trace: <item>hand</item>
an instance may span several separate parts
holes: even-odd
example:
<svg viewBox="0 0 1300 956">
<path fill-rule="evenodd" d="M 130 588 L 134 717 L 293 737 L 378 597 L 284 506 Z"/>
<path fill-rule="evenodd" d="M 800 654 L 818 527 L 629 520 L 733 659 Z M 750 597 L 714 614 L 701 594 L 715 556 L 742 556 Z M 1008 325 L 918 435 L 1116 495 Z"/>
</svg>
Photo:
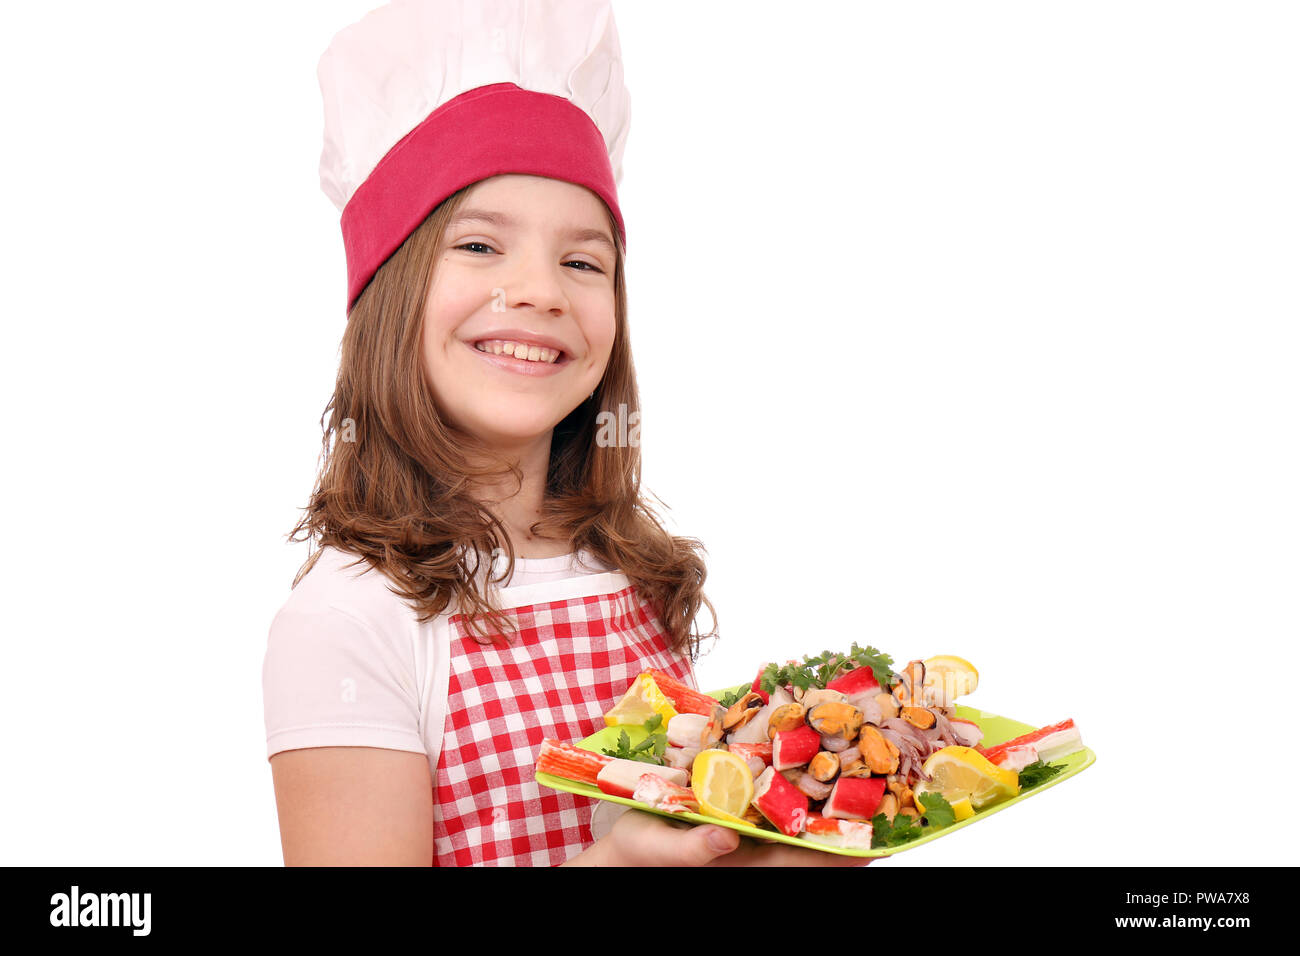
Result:
<svg viewBox="0 0 1300 956">
<path fill-rule="evenodd" d="M 736 831 L 722 826 L 700 825 L 674 820 L 655 814 L 632 810 L 620 817 L 607 835 L 565 865 L 618 866 L 866 866 L 872 858 L 853 857 L 801 848 L 778 842 L 768 842 L 744 838 Z"/>
</svg>

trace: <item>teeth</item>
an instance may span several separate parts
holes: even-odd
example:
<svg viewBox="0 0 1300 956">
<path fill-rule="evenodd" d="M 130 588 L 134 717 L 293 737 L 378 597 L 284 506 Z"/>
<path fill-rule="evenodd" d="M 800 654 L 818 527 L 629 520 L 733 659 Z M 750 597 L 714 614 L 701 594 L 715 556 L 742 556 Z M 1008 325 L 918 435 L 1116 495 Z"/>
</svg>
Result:
<svg viewBox="0 0 1300 956">
<path fill-rule="evenodd" d="M 481 351 L 499 355 L 504 354 L 520 360 L 539 362 L 546 364 L 553 364 L 562 353 L 558 350 L 506 340 L 486 340 L 475 343 L 475 347 Z"/>
</svg>

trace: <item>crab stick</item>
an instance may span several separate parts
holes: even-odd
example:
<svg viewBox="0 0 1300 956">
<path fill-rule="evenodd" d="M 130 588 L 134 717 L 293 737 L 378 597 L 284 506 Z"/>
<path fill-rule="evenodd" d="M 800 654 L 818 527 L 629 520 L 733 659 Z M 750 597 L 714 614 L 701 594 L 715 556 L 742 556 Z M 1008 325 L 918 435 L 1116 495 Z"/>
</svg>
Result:
<svg viewBox="0 0 1300 956">
<path fill-rule="evenodd" d="M 804 724 L 795 729 L 775 733 L 772 740 L 772 767 L 779 771 L 803 766 L 810 762 L 822 748 L 820 734 L 809 725 Z"/>
<path fill-rule="evenodd" d="M 628 798 L 634 798 L 634 794 L 641 777 L 648 773 L 660 776 L 674 784 L 685 787 L 688 781 L 688 773 L 683 769 L 666 767 L 628 759 L 612 758 L 610 762 L 601 769 L 596 778 L 595 784 L 603 793 Z"/>
<path fill-rule="evenodd" d="M 884 776 L 859 778 L 839 778 L 821 810 L 823 815 L 828 818 L 848 820 L 869 820 L 874 816 L 883 796 L 887 782 Z"/>
<path fill-rule="evenodd" d="M 540 747 L 536 771 L 592 785 L 597 785 L 598 773 L 616 758 L 583 749 L 554 739 L 545 739 Z"/>
<path fill-rule="evenodd" d="M 718 704 L 717 700 L 697 691 L 663 671 L 655 669 L 650 669 L 642 673 L 650 675 L 659 691 L 672 702 L 674 709 L 679 713 L 686 713 L 710 716 Z"/>
<path fill-rule="evenodd" d="M 728 746 L 729 751 L 741 757 L 749 767 L 753 776 L 758 777 L 772 762 L 773 748 L 770 742 L 749 744 L 745 743 L 733 743 Z"/>
<path fill-rule="evenodd" d="M 809 805 L 808 798 L 772 767 L 768 767 L 754 782 L 754 796 L 752 803 L 779 831 L 789 836 L 796 836 L 803 831 L 808 814 Z"/>
<path fill-rule="evenodd" d="M 839 848 L 854 849 L 871 849 L 873 832 L 871 823 L 860 820 L 829 818 L 817 813 L 809 813 L 807 817 L 804 838 L 808 841 Z"/>
<path fill-rule="evenodd" d="M 998 766 L 1018 772 L 1037 760 L 1049 763 L 1083 748 L 1080 732 L 1071 718 L 1058 723 L 1050 725 L 981 751 L 985 757 Z"/>
<path fill-rule="evenodd" d="M 884 692 L 870 667 L 857 667 L 827 682 L 826 689 L 844 694 L 848 702 L 865 711 L 865 702 Z"/>
<path fill-rule="evenodd" d="M 631 798 L 656 810 L 672 812 L 698 812 L 700 807 L 693 791 L 687 787 L 677 785 L 655 773 L 651 772 L 641 774 Z"/>
</svg>

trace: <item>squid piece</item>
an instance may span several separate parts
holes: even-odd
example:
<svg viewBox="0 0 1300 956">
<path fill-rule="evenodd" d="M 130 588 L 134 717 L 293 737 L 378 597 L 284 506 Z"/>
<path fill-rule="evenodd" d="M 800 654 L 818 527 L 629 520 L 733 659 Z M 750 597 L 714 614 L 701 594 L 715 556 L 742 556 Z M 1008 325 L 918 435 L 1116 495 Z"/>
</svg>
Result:
<svg viewBox="0 0 1300 956">
<path fill-rule="evenodd" d="M 728 745 L 769 743 L 770 739 L 768 733 L 768 718 L 778 705 L 773 702 L 759 710 L 747 723 L 728 734 L 726 738 Z"/>
<path fill-rule="evenodd" d="M 694 759 L 701 751 L 695 747 L 682 748 L 678 747 L 667 747 L 663 757 L 665 766 L 685 770 L 689 772 L 692 767 Z"/>
<path fill-rule="evenodd" d="M 667 744 L 672 747 L 698 747 L 703 733 L 710 719 L 709 715 L 689 714 L 679 714 L 670 719 L 666 728 Z"/>
<path fill-rule="evenodd" d="M 949 722 L 952 727 L 958 742 L 961 746 L 976 747 L 983 738 L 983 732 L 979 725 L 973 721 L 959 718 L 950 718 Z"/>
<path fill-rule="evenodd" d="M 799 791 L 813 801 L 825 800 L 831 793 L 833 789 L 833 784 L 820 781 L 805 771 L 796 779 L 791 781 Z"/>
</svg>

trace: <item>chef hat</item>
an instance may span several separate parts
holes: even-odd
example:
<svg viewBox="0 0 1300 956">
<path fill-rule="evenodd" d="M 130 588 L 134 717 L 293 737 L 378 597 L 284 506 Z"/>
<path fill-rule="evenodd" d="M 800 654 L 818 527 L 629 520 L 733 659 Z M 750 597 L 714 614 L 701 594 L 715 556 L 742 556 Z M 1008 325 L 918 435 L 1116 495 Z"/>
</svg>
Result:
<svg viewBox="0 0 1300 956">
<path fill-rule="evenodd" d="M 320 60 L 318 74 L 325 106 L 325 135 L 320 167 L 322 189 L 340 210 L 347 263 L 349 310 L 376 271 L 440 202 L 463 187 L 498 174 L 519 173 L 545 176 L 588 187 L 606 203 L 627 240 L 616 192 L 630 117 L 630 98 L 624 84 L 620 47 L 609 0 L 393 0 L 337 34 Z"/>
</svg>

